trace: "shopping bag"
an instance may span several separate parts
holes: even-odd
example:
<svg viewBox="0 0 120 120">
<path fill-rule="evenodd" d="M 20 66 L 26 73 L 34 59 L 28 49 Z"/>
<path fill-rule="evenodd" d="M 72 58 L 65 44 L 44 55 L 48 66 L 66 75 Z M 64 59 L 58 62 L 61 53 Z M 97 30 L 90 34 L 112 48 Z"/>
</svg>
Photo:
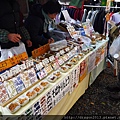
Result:
<svg viewBox="0 0 120 120">
<path fill-rule="evenodd" d="M 111 45 L 109 49 L 109 52 L 112 57 L 114 57 L 115 54 L 119 54 L 120 57 L 120 35 L 116 38 L 115 38 Z"/>
<path fill-rule="evenodd" d="M 12 57 L 16 55 L 20 54 L 24 52 L 26 52 L 26 50 L 25 46 L 23 42 L 21 42 L 20 41 L 19 46 L 10 48 L 11 49 L 1 49 L 1 56 L 0 61 L 2 61 Z"/>
</svg>

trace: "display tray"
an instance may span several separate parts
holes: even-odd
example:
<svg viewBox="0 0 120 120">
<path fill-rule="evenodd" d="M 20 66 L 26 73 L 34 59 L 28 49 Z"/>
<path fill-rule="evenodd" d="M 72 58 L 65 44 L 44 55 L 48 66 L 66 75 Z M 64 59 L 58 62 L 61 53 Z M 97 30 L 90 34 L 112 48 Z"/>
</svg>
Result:
<svg viewBox="0 0 120 120">
<path fill-rule="evenodd" d="M 41 80 L 40 85 L 45 89 L 49 87 L 49 82 L 45 80 L 43 81 L 42 82 Z"/>
<path fill-rule="evenodd" d="M 54 72 L 53 71 L 53 76 L 54 74 L 57 78 L 58 80 L 61 76 L 61 72 L 58 70 Z"/>
<path fill-rule="evenodd" d="M 9 113 L 13 113 L 12 114 L 18 111 L 21 107 L 21 106 L 18 101 L 13 101 L 12 103 L 8 104 L 7 109 L 11 112 Z"/>
<path fill-rule="evenodd" d="M 27 93 L 26 91 L 26 97 L 27 95 L 30 100 L 34 99 L 37 95 L 37 92 L 34 90 L 33 89 L 29 90 Z"/>
<path fill-rule="evenodd" d="M 27 96 L 23 95 L 19 97 L 17 98 L 19 99 L 17 99 L 20 105 L 22 106 L 26 105 L 29 101 L 29 98 Z"/>
<path fill-rule="evenodd" d="M 73 67 L 73 63 L 72 62 L 68 62 L 64 65 L 67 66 L 69 69 Z"/>
<path fill-rule="evenodd" d="M 53 74 L 52 74 L 48 76 L 47 79 L 49 82 L 55 82 L 57 80 L 57 76 L 56 76 Z"/>
<path fill-rule="evenodd" d="M 66 65 L 62 65 L 64 66 L 61 66 L 60 71 L 64 73 L 68 71 L 68 67 Z"/>
<path fill-rule="evenodd" d="M 39 94 L 45 89 L 42 87 L 43 86 L 37 85 L 32 89 L 34 90 L 38 93 L 36 94 Z"/>
</svg>

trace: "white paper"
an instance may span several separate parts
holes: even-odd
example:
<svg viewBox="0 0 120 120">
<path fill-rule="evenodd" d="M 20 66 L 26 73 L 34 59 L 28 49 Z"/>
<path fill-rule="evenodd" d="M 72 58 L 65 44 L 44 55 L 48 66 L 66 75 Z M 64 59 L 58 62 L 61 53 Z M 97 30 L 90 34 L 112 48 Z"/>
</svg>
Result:
<svg viewBox="0 0 120 120">
<path fill-rule="evenodd" d="M 95 64 L 96 58 L 95 60 L 96 56 L 96 52 L 93 52 L 90 56 L 89 54 L 88 65 L 88 73 L 89 73 L 95 68 Z"/>
</svg>

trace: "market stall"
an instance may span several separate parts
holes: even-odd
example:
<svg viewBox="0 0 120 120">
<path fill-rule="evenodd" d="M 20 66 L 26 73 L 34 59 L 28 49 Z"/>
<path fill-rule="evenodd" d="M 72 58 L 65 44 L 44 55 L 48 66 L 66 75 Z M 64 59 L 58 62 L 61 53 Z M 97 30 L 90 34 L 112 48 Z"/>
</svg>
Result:
<svg viewBox="0 0 120 120">
<path fill-rule="evenodd" d="M 69 56 L 73 51 L 72 58 L 71 56 L 69 60 L 65 62 L 57 69 L 61 76 L 54 81 L 50 80 L 48 76 L 51 75 L 56 72 L 56 67 L 51 67 L 54 68 L 51 72 L 40 80 L 40 75 L 38 80 L 36 77 L 36 74 L 34 74 L 32 78 L 30 78 L 31 81 L 33 77 L 34 78 L 36 78 L 30 86 L 26 86 L 25 89 L 19 89 L 21 90 L 18 95 L 17 93 L 9 98 L 9 101 L 7 97 L 6 98 L 3 104 L 2 97 L 1 99 L 1 105 L 0 110 L 3 115 L 41 115 L 39 116 L 41 119 L 42 115 L 64 115 L 65 115 L 75 103 L 85 92 L 89 85 L 91 85 L 99 74 L 105 67 L 105 60 L 107 44 L 108 40 L 100 40 L 102 41 L 96 43 L 96 48 L 90 51 L 86 54 L 85 54 L 76 61 L 71 67 L 64 71 L 60 71 L 62 70 L 60 69 L 68 63 L 70 65 L 69 61 L 76 57 L 74 55 L 78 49 L 75 47 L 69 51 Z M 12 111 L 11 112 L 10 104 L 16 102 L 15 100 L 22 97 L 23 96 L 27 95 L 27 93 L 34 89 L 36 86 L 41 85 L 42 81 L 43 82 L 44 89 L 40 92 L 36 94 L 29 98 L 25 105 L 18 105 L 20 106 Z M 31 73 L 35 73 L 35 71 L 32 66 L 34 66 L 32 62 L 32 60 L 29 64 L 28 68 L 33 71 Z M 51 119 L 52 120 L 57 118 L 55 117 L 59 117 L 57 119 L 59 119 L 64 116 L 52 116 Z M 49 84 L 45 88 L 45 83 Z M 3 95 L 3 93 L 1 90 L 1 95 Z M 77 54 L 78 56 L 82 54 Z M 3 89 L 3 87 L 0 88 Z M 42 61 L 45 62 L 47 61 Z"/>
</svg>

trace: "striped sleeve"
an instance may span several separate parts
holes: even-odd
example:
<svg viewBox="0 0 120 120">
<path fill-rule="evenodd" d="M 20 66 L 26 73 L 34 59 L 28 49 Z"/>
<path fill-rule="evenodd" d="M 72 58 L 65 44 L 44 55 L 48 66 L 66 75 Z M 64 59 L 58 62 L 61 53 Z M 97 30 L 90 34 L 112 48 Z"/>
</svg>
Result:
<svg viewBox="0 0 120 120">
<path fill-rule="evenodd" d="M 30 40 L 30 36 L 27 30 L 23 25 L 21 28 L 20 26 L 20 30 L 22 33 L 25 41 L 28 40 Z"/>
<path fill-rule="evenodd" d="M 8 31 L 4 29 L 0 29 L 0 42 L 5 43 L 7 43 L 9 40 L 7 36 L 9 33 Z"/>
</svg>

